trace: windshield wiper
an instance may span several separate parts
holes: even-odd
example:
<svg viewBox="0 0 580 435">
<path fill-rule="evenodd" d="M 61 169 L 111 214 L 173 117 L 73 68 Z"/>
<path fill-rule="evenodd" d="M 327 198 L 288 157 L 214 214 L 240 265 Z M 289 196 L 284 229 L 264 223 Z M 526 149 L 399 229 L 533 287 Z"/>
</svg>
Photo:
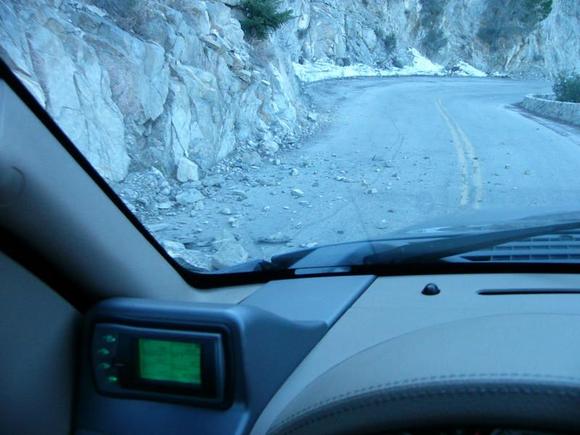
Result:
<svg viewBox="0 0 580 435">
<path fill-rule="evenodd" d="M 580 219 L 562 223 L 472 234 L 466 234 L 426 237 L 400 238 L 352 242 L 336 245 L 330 245 L 295 251 L 275 256 L 270 260 L 256 260 L 213 273 L 223 274 L 255 272 L 259 273 L 291 271 L 295 274 L 346 274 L 351 267 L 425 263 L 436 263 L 453 256 L 545 234 L 580 228 Z"/>
<path fill-rule="evenodd" d="M 528 238 L 568 230 L 580 228 L 580 221 L 570 221 L 565 223 L 489 232 L 484 233 L 450 236 L 440 239 L 410 243 L 368 255 L 362 259 L 362 264 L 368 265 L 389 264 L 430 263 L 437 262 L 443 259 L 461 254 Z"/>
</svg>

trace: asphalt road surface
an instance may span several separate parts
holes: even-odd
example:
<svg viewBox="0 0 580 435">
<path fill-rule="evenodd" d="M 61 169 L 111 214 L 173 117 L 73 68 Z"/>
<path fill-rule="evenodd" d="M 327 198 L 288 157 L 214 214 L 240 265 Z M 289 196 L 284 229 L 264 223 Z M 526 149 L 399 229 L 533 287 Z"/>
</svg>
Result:
<svg viewBox="0 0 580 435">
<path fill-rule="evenodd" d="M 391 231 L 441 218 L 456 219 L 479 212 L 509 209 L 539 211 L 580 206 L 580 129 L 528 115 L 513 106 L 530 93 L 545 93 L 550 89 L 548 83 L 497 79 L 443 78 L 390 78 L 386 79 L 361 79 L 323 82 L 310 85 L 307 90 L 322 115 L 323 127 L 295 150 L 280 154 L 278 162 L 248 169 L 243 182 L 233 177 L 223 185 L 224 195 L 209 200 L 206 207 L 205 235 L 212 231 L 217 235 L 220 228 L 230 228 L 252 256 L 259 258 L 307 246 L 383 237 Z M 235 189 L 244 189 L 248 198 L 238 202 L 226 193 Z M 182 228 L 197 224 L 181 220 Z M 218 213 L 226 205 L 232 214 Z"/>
</svg>

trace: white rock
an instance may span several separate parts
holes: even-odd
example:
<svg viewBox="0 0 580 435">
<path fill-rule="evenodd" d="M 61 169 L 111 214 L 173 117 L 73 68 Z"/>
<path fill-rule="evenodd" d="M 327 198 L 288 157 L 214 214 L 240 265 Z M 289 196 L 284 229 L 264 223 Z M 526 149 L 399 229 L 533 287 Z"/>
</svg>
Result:
<svg viewBox="0 0 580 435">
<path fill-rule="evenodd" d="M 181 205 L 191 205 L 195 204 L 200 201 L 206 198 L 201 192 L 193 188 L 186 191 L 176 195 L 176 201 Z"/>
<path fill-rule="evenodd" d="M 379 224 L 377 224 L 376 228 L 379 229 L 388 229 L 389 227 L 389 223 L 386 219 L 382 219 Z"/>
<path fill-rule="evenodd" d="M 156 208 L 160 210 L 167 210 L 172 208 L 175 204 L 175 203 L 171 201 L 167 201 L 167 202 L 160 203 L 156 205 Z"/>
<path fill-rule="evenodd" d="M 277 232 L 273 234 L 268 236 L 260 237 L 257 240 L 258 243 L 267 244 L 284 244 L 291 241 L 292 239 L 290 236 L 281 232 Z"/>
<path fill-rule="evenodd" d="M 243 201 L 247 199 L 248 199 L 248 195 L 243 190 L 237 189 L 235 189 L 230 192 L 236 197 L 236 199 L 239 201 Z"/>
<path fill-rule="evenodd" d="M 313 122 L 316 122 L 318 119 L 318 114 L 314 112 L 309 112 L 307 116 L 307 119 Z"/>
<path fill-rule="evenodd" d="M 271 140 L 265 140 L 260 146 L 261 150 L 266 154 L 268 155 L 272 155 L 279 151 L 279 146 L 275 141 Z"/>
<path fill-rule="evenodd" d="M 186 249 L 184 245 L 184 244 L 181 243 L 176 241 L 168 240 L 162 240 L 161 245 L 169 252 L 175 252 Z"/>
<path fill-rule="evenodd" d="M 304 196 L 305 195 L 303 191 L 301 189 L 295 188 L 291 190 L 291 195 L 295 198 L 300 198 Z"/>
<path fill-rule="evenodd" d="M 170 227 L 170 226 L 168 223 L 163 222 L 159 223 L 151 224 L 147 225 L 147 229 L 152 232 L 159 232 L 164 230 Z"/>
<path fill-rule="evenodd" d="M 199 168 L 197 164 L 186 158 L 182 157 L 178 162 L 177 171 L 177 180 L 183 183 L 190 181 L 199 181 Z"/>
<path fill-rule="evenodd" d="M 214 244 L 218 251 L 212 256 L 212 266 L 216 269 L 220 269 L 234 266 L 246 262 L 249 257 L 248 253 L 240 243 L 236 241 L 235 237 L 230 233 L 224 231 L 219 239 Z"/>
<path fill-rule="evenodd" d="M 180 258 L 188 264 L 202 270 L 211 270 L 211 260 L 207 255 L 199 251 L 187 249 L 184 244 L 176 241 L 169 240 L 165 240 L 160 243 L 171 257 L 176 258 Z"/>
</svg>

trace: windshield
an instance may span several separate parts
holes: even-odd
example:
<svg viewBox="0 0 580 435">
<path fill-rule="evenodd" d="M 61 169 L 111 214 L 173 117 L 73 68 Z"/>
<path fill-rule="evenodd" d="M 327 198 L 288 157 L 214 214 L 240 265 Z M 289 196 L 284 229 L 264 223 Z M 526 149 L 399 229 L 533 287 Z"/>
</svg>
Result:
<svg viewBox="0 0 580 435">
<path fill-rule="evenodd" d="M 580 205 L 580 3 L 576 0 L 282 0 L 13 0 L 0 3 L 0 56 L 168 253 L 197 271 L 214 272 L 302 249 L 308 250 L 337 243 L 384 240 L 397 235 L 465 234 L 528 216 L 550 216 L 535 227 L 549 226 Z M 333 266 L 332 255 L 319 255 L 317 266 Z"/>
</svg>

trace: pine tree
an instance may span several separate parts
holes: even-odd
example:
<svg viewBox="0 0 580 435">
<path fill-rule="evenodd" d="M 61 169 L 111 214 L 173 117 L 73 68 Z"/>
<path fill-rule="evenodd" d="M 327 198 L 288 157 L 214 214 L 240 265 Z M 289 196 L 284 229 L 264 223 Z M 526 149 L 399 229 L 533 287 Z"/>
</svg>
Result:
<svg viewBox="0 0 580 435">
<path fill-rule="evenodd" d="M 292 10 L 287 10 L 279 13 L 279 8 L 281 4 L 281 0 L 243 0 L 240 5 L 240 9 L 244 12 L 245 17 L 241 22 L 242 28 L 247 35 L 261 40 L 266 39 L 270 32 L 277 29 L 286 22 L 293 18 Z"/>
</svg>

